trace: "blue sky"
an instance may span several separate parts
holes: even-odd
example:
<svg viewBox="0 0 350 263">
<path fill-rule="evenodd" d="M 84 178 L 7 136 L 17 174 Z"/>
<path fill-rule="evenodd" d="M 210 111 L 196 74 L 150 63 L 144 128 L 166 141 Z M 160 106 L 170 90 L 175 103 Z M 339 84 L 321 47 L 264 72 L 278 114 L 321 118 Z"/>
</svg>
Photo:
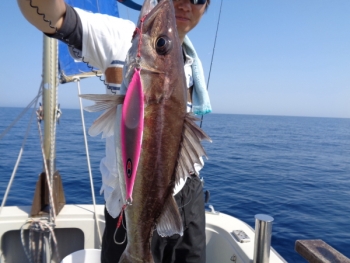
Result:
<svg viewBox="0 0 350 263">
<path fill-rule="evenodd" d="M 266 1 L 250 0 L 223 0 L 223 7 L 209 88 L 214 113 L 303 116 L 338 117 L 350 117 L 350 0 L 270 0 Z M 21 15 L 15 0 L 0 1 L 0 35 L 1 74 L 0 83 L 0 106 L 26 106 L 36 94 L 41 80 L 42 50 L 42 34 L 30 25 Z M 220 4 L 220 0 L 212 0 L 212 4 L 199 25 L 189 34 L 202 60 L 207 77 L 209 71 Z M 62 108 L 78 108 L 77 90 L 75 84 L 60 85 L 59 101 Z M 104 93 L 104 86 L 97 79 L 82 81 L 82 93 Z M 121 16 L 135 21 L 138 14 L 119 5 Z"/>
</svg>

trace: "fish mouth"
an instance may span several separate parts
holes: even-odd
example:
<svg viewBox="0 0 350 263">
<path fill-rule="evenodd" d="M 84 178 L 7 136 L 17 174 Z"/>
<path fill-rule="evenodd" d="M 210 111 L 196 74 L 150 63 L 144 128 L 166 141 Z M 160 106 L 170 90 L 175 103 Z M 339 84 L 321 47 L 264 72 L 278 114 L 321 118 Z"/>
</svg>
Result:
<svg viewBox="0 0 350 263">
<path fill-rule="evenodd" d="M 129 79 L 133 76 L 134 72 L 135 69 L 139 69 L 142 71 L 140 72 L 145 72 L 145 71 L 149 73 L 156 74 L 162 75 L 161 74 L 165 75 L 166 73 L 163 71 L 153 68 L 146 66 L 148 65 L 143 65 L 136 61 L 136 58 L 135 60 L 131 65 L 126 75 L 127 77 L 125 78 Z"/>
<path fill-rule="evenodd" d="M 151 73 L 158 74 L 165 74 L 165 73 L 164 71 L 160 71 L 152 68 L 145 67 L 141 67 L 142 72 L 143 71 L 147 71 Z"/>
<path fill-rule="evenodd" d="M 141 70 L 141 72 L 146 73 L 162 75 L 166 75 L 167 74 L 163 71 L 144 65 L 141 64 L 135 60 L 135 61 L 132 62 L 128 68 L 125 74 L 125 80 L 129 80 L 130 81 L 135 71 L 135 69 Z M 125 88 L 129 86 L 123 82 L 124 84 L 123 85 L 125 84 Z"/>
</svg>

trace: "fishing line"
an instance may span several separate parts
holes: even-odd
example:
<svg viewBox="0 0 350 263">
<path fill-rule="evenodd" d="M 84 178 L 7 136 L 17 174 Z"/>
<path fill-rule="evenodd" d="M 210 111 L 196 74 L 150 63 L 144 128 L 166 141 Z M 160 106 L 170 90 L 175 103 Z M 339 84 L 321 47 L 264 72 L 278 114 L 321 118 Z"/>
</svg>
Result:
<svg viewBox="0 0 350 263">
<path fill-rule="evenodd" d="M 190 200 L 186 203 L 184 205 L 177 207 L 179 208 L 183 208 L 189 204 L 192 200 L 192 195 L 190 195 Z"/>
<path fill-rule="evenodd" d="M 214 55 L 215 51 L 216 44 L 218 33 L 219 26 L 221 17 L 221 13 L 222 9 L 223 0 L 221 0 L 221 4 L 220 7 L 218 20 L 217 25 L 216 33 L 214 43 L 212 55 L 210 67 L 207 83 L 207 90 L 209 89 L 209 85 L 211 73 L 213 62 Z M 203 117 L 204 115 L 201 116 L 200 128 L 202 127 L 203 119 Z"/>
<path fill-rule="evenodd" d="M 185 197 L 187 200 L 189 196 L 190 197 L 189 200 L 189 201 L 186 202 L 188 203 L 182 204 L 182 206 L 178 206 L 179 210 L 181 208 L 183 208 L 189 204 L 192 200 L 193 193 L 192 193 L 190 189 L 188 189 L 187 194 L 190 194 L 185 196 Z M 187 182 L 187 180 L 194 180 L 190 177 L 189 176 L 186 180 L 186 184 Z M 181 198 L 183 199 L 184 197 L 183 196 L 183 192 Z"/>
<path fill-rule="evenodd" d="M 62 33 L 58 31 L 57 27 L 52 26 L 52 21 L 47 19 L 45 13 L 40 13 L 39 10 L 39 6 L 36 6 L 32 4 L 32 0 L 29 0 L 29 3 L 32 8 L 36 9 L 37 14 L 41 16 L 44 22 L 48 23 L 49 27 L 55 30 L 55 33 L 61 36 L 61 40 L 65 42 L 65 45 L 66 43 L 68 47 L 72 48 L 72 51 L 76 57 L 81 59 L 83 63 L 85 63 L 88 68 L 89 68 L 91 72 L 93 72 L 100 81 L 108 88 L 108 84 L 106 82 L 102 77 L 103 73 L 99 74 L 99 71 L 94 69 L 95 68 L 88 63 L 90 62 L 85 61 L 83 56 L 80 56 L 80 50 L 73 45 L 71 44 L 69 44 L 69 39 L 65 39 Z"/>
</svg>

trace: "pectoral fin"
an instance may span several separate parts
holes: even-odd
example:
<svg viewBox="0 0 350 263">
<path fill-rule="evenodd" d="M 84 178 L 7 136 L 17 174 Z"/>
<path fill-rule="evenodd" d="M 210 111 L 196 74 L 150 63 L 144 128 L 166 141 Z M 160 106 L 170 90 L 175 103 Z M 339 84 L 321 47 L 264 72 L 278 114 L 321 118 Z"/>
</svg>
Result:
<svg viewBox="0 0 350 263">
<path fill-rule="evenodd" d="M 165 237 L 171 236 L 175 234 L 183 235 L 183 225 L 179 210 L 174 198 L 172 195 L 170 195 L 164 205 L 164 208 L 158 220 L 156 227 L 157 231 L 160 236 Z"/>
<path fill-rule="evenodd" d="M 83 94 L 79 96 L 84 99 L 91 100 L 95 102 L 95 104 L 84 108 L 87 111 L 92 112 L 96 112 L 104 110 L 106 111 L 103 114 L 97 118 L 89 129 L 89 135 L 94 136 L 99 135 L 97 134 L 103 133 L 102 137 L 104 138 L 113 135 L 115 126 L 117 106 L 123 103 L 125 95 L 94 94 Z"/>
<path fill-rule="evenodd" d="M 175 183 L 179 182 L 180 178 L 185 178 L 191 173 L 197 173 L 194 164 L 201 164 L 200 156 L 201 157 L 206 155 L 205 151 L 201 143 L 202 140 L 206 140 L 211 142 L 211 140 L 206 134 L 195 122 L 197 119 L 192 113 L 188 113 L 185 119 L 183 131 L 183 137 L 179 153 L 179 158 L 177 163 L 175 179 Z"/>
</svg>

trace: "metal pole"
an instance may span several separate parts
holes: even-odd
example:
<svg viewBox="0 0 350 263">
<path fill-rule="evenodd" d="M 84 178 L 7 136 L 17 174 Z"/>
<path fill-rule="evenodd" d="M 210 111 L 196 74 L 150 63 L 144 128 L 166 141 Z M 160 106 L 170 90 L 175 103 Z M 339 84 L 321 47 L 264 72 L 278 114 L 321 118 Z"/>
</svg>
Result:
<svg viewBox="0 0 350 263">
<path fill-rule="evenodd" d="M 255 236 L 254 253 L 253 262 L 256 263 L 269 263 L 270 257 L 270 251 L 272 231 L 272 223 L 274 220 L 274 218 L 270 216 L 262 214 L 258 214 L 256 215 L 255 216 Z"/>
<path fill-rule="evenodd" d="M 55 172 L 55 162 L 51 164 L 50 160 L 51 146 L 52 137 L 53 131 L 52 132 L 53 127 L 52 122 L 54 121 L 56 112 L 56 97 L 57 79 L 56 75 L 57 71 L 57 62 L 55 58 L 55 54 L 57 53 L 57 40 L 48 37 L 44 34 L 44 39 L 43 70 L 43 105 L 44 127 L 44 145 L 46 160 L 48 167 L 53 166 Z M 53 158 L 55 158 L 55 151 L 53 154 Z"/>
</svg>

